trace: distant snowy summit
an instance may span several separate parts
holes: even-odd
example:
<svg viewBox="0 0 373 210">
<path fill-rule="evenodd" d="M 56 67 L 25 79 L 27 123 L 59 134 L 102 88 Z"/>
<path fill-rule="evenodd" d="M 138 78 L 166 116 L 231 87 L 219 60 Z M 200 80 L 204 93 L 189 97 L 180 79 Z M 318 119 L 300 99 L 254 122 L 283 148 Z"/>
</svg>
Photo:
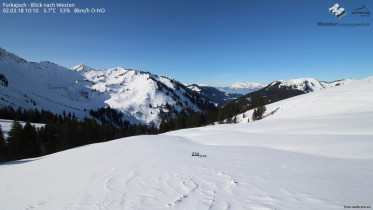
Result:
<svg viewBox="0 0 373 210">
<path fill-rule="evenodd" d="M 240 82 L 231 85 L 227 87 L 217 87 L 218 90 L 228 93 L 232 93 L 245 95 L 245 94 L 256 91 L 266 86 L 266 84 L 264 84 L 253 82 Z"/>
<path fill-rule="evenodd" d="M 94 71 L 96 70 L 86 65 L 81 63 L 81 64 L 78 65 L 71 68 L 71 70 L 76 71 L 86 72 L 90 71 Z"/>
<path fill-rule="evenodd" d="M 261 88 L 265 86 L 265 84 L 258 83 L 254 82 L 239 82 L 241 83 L 236 83 L 231 85 L 230 88 L 235 89 L 242 89 L 246 88 L 250 89 Z"/>
</svg>

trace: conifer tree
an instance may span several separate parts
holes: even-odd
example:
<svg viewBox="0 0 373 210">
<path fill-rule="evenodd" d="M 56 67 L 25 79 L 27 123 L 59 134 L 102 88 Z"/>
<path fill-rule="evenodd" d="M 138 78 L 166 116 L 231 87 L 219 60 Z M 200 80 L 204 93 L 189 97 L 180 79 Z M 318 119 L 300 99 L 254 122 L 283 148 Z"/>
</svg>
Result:
<svg viewBox="0 0 373 210">
<path fill-rule="evenodd" d="M 23 132 L 23 128 L 21 124 L 16 120 L 14 120 L 11 126 L 11 128 L 8 135 L 7 141 L 8 145 L 8 149 L 9 159 L 11 160 L 18 159 L 22 158 L 22 153 L 20 149 L 20 145 L 22 144 Z"/>
<path fill-rule="evenodd" d="M 263 118 L 263 116 L 266 110 L 266 106 L 264 105 L 268 102 L 267 101 L 266 97 L 262 97 L 258 99 L 253 103 L 257 106 L 256 107 L 254 110 L 252 117 L 253 121 L 258 120 L 264 119 Z"/>
<path fill-rule="evenodd" d="M 265 113 L 266 109 L 265 105 L 261 106 L 255 109 L 254 110 L 252 117 L 253 121 L 259 120 L 263 119 L 263 114 Z"/>
<path fill-rule="evenodd" d="M 6 157 L 6 153 L 5 155 L 6 150 L 5 139 L 2 131 L 1 124 L 0 126 L 0 162 L 5 161 Z"/>
<path fill-rule="evenodd" d="M 22 157 L 25 158 L 27 158 L 36 157 L 40 155 L 40 151 L 39 146 L 36 141 L 36 131 L 35 126 L 33 126 L 27 121 L 23 129 L 23 136 L 21 145 L 19 145 L 19 148 L 22 153 Z"/>
<path fill-rule="evenodd" d="M 37 133 L 37 142 L 38 142 L 41 154 L 42 155 L 46 155 L 51 153 L 56 152 L 57 143 L 56 136 L 56 129 L 54 125 L 46 124 L 46 125 L 40 128 Z"/>
<path fill-rule="evenodd" d="M 258 117 L 257 118 L 258 113 L 257 115 L 257 109 L 255 108 L 253 112 L 252 117 L 253 121 L 256 121 Z"/>
</svg>

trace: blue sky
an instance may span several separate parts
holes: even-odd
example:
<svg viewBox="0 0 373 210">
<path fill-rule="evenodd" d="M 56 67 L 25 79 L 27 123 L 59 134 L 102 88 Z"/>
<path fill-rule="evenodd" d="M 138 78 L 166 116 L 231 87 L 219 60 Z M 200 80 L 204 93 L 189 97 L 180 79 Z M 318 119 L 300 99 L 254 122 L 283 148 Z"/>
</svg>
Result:
<svg viewBox="0 0 373 210">
<path fill-rule="evenodd" d="M 328 8 L 334 5 L 337 1 L 325 0 L 308 0 L 286 1 L 263 0 L 100 0 L 71 0 L 66 2 L 75 3 L 78 8 L 93 7 L 106 8 L 106 14 L 53 14 L 12 15 L 0 13 L 0 46 L 5 49 L 31 61 L 39 61 L 48 60 L 69 68 L 82 62 L 98 70 L 120 66 L 151 72 L 160 75 L 169 76 L 186 83 L 203 83 L 213 85 L 225 85 L 237 82 L 252 81 L 266 83 L 275 80 L 308 77 L 329 81 L 344 78 L 360 79 L 373 75 L 373 32 L 372 17 L 362 17 L 350 14 L 352 10 L 366 4 L 369 9 L 373 8 L 373 2 L 364 0 L 341 0 L 337 2 L 350 13 L 339 21 L 328 13 Z M 317 21 L 349 23 L 371 23 L 370 27 L 317 27 Z M 52 2 L 46 0 L 40 2 Z"/>
</svg>

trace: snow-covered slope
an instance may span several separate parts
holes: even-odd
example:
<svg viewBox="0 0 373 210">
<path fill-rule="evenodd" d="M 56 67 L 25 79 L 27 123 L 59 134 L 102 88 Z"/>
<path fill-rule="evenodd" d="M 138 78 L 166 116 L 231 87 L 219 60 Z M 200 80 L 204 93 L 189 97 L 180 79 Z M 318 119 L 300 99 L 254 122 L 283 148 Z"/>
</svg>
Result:
<svg viewBox="0 0 373 210">
<path fill-rule="evenodd" d="M 267 85 L 253 82 L 239 82 L 241 83 L 236 83 L 231 85 L 227 87 L 217 87 L 218 90 L 228 93 L 245 94 L 258 90 L 266 86 Z"/>
<path fill-rule="evenodd" d="M 75 81 L 82 80 L 84 79 L 82 75 L 78 73 L 49 62 L 43 62 L 37 63 L 33 62 L 29 62 L 19 57 L 0 48 L 0 65 L 1 73 L 7 78 L 8 84 L 7 86 L 0 86 L 0 105 L 5 106 L 22 107 L 27 109 L 42 108 L 50 110 L 61 114 L 64 109 L 68 112 L 75 112 L 81 116 L 84 116 L 83 108 L 93 108 L 89 104 L 88 100 L 84 100 L 80 93 L 87 92 L 91 90 L 83 85 L 76 84 Z M 83 103 L 87 106 L 82 106 Z"/>
<path fill-rule="evenodd" d="M 175 111 L 180 111 L 185 108 L 189 108 L 196 111 L 203 111 L 207 102 L 198 95 L 181 84 L 171 78 L 165 77 L 159 77 L 150 73 L 146 72 L 125 69 L 121 67 L 114 68 L 100 71 L 87 71 L 82 73 L 85 79 L 77 82 L 87 84 L 93 91 L 106 96 L 104 100 L 110 107 L 119 110 L 124 113 L 127 117 L 126 119 L 134 118 L 129 121 L 136 122 L 138 119 L 140 122 L 160 124 L 160 119 L 159 112 L 161 110 L 165 112 L 172 112 L 166 108 L 167 104 L 174 107 Z"/>
<path fill-rule="evenodd" d="M 351 79 L 344 79 L 342 80 L 338 80 L 331 82 L 320 81 L 320 82 L 323 86 L 324 88 L 333 87 L 334 87 L 347 84 L 352 82 L 355 80 Z"/>
<path fill-rule="evenodd" d="M 297 122 L 301 121 L 306 118 L 308 122 L 311 119 L 319 120 L 324 118 L 330 120 L 332 117 L 334 122 L 322 122 L 322 119 L 316 127 L 316 123 L 311 126 L 322 130 L 327 133 L 329 128 L 334 128 L 329 132 L 333 133 L 334 130 L 338 130 L 339 133 L 346 133 L 365 134 L 360 131 L 369 131 L 368 134 L 373 130 L 369 129 L 370 125 L 370 121 L 368 119 L 373 109 L 371 105 L 373 102 L 373 93 L 369 90 L 373 85 L 373 77 L 372 77 L 359 81 L 352 80 L 345 83 L 347 85 L 339 85 L 318 91 L 294 97 L 270 104 L 266 105 L 265 119 L 254 123 L 262 124 L 263 122 L 276 124 L 275 130 L 280 129 L 287 126 L 280 121 L 284 120 L 293 119 Z M 253 110 L 248 111 L 236 116 L 237 122 L 246 124 L 248 120 L 252 121 Z M 338 129 L 339 124 L 335 121 L 345 118 L 353 118 L 356 120 L 346 122 L 348 126 Z M 361 127 L 353 125 L 359 117 L 362 121 L 358 123 Z M 303 130 L 299 130 L 299 132 L 304 133 L 310 132 L 309 128 Z M 329 125 L 327 127 L 323 128 L 325 125 Z"/>
<path fill-rule="evenodd" d="M 41 62 L 39 63 L 29 62 L 19 57 L 0 48 L 0 73 L 4 75 L 8 82 L 7 86 L 1 79 L 0 92 L 0 106 L 8 106 L 21 107 L 27 109 L 42 109 L 49 110 L 56 113 L 61 113 L 64 111 L 74 113 L 79 118 L 89 117 L 89 109 L 95 110 L 102 107 L 110 107 L 122 111 L 125 115 L 125 119 L 135 123 L 153 123 L 158 125 L 160 122 L 160 112 L 171 112 L 170 108 L 166 108 L 167 104 L 177 112 L 183 109 L 190 109 L 196 111 L 201 111 L 205 110 L 210 106 L 207 101 L 172 78 L 162 77 L 146 72 L 125 69 L 120 67 L 104 70 L 97 71 L 83 64 L 73 67 L 71 70 L 49 62 Z"/>
<path fill-rule="evenodd" d="M 372 206 L 373 184 L 373 112 L 373 77 L 367 79 L 287 99 L 267 106 L 274 114 L 260 121 L 180 130 L 156 136 L 141 136 L 126 138 L 104 143 L 90 145 L 34 159 L 16 161 L 0 165 L 0 209 L 190 209 L 343 209 L 347 206 Z M 199 156 L 191 156 L 193 152 L 199 153 Z"/>
</svg>

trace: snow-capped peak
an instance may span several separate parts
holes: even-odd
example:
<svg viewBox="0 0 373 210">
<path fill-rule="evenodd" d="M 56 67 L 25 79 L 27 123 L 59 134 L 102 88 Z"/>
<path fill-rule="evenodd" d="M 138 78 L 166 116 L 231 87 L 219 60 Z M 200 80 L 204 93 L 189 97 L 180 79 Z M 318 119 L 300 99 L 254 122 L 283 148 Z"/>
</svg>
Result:
<svg viewBox="0 0 373 210">
<path fill-rule="evenodd" d="M 219 90 L 228 93 L 233 93 L 240 94 L 244 95 L 258 90 L 266 86 L 267 85 L 259 83 L 253 82 L 238 82 L 240 83 L 235 83 L 227 87 L 218 87 Z"/>
<path fill-rule="evenodd" d="M 325 89 L 325 88 L 332 87 L 349 83 L 353 81 L 352 79 L 341 80 L 330 82 L 325 82 L 317 80 L 313 78 L 300 78 L 296 79 L 284 80 L 279 80 L 271 83 L 269 86 L 272 86 L 277 84 L 281 87 L 282 86 L 292 87 L 293 89 L 297 89 L 302 91 L 311 92 L 312 92 Z"/>
<path fill-rule="evenodd" d="M 317 80 L 313 78 L 300 78 L 296 79 L 284 80 L 279 80 L 272 83 L 270 84 L 272 85 L 280 83 L 279 85 L 280 87 L 283 86 L 292 87 L 303 91 L 307 91 L 311 92 L 324 89 L 324 86 Z"/>
<path fill-rule="evenodd" d="M 229 86 L 229 88 L 234 89 L 249 89 L 262 88 L 267 85 L 259 83 L 253 82 L 238 82 L 240 83 L 236 83 Z"/>
<path fill-rule="evenodd" d="M 94 71 L 96 70 L 92 68 L 82 63 L 78 65 L 71 68 L 71 70 L 76 71 L 81 71 L 86 72 L 90 71 Z"/>
</svg>

